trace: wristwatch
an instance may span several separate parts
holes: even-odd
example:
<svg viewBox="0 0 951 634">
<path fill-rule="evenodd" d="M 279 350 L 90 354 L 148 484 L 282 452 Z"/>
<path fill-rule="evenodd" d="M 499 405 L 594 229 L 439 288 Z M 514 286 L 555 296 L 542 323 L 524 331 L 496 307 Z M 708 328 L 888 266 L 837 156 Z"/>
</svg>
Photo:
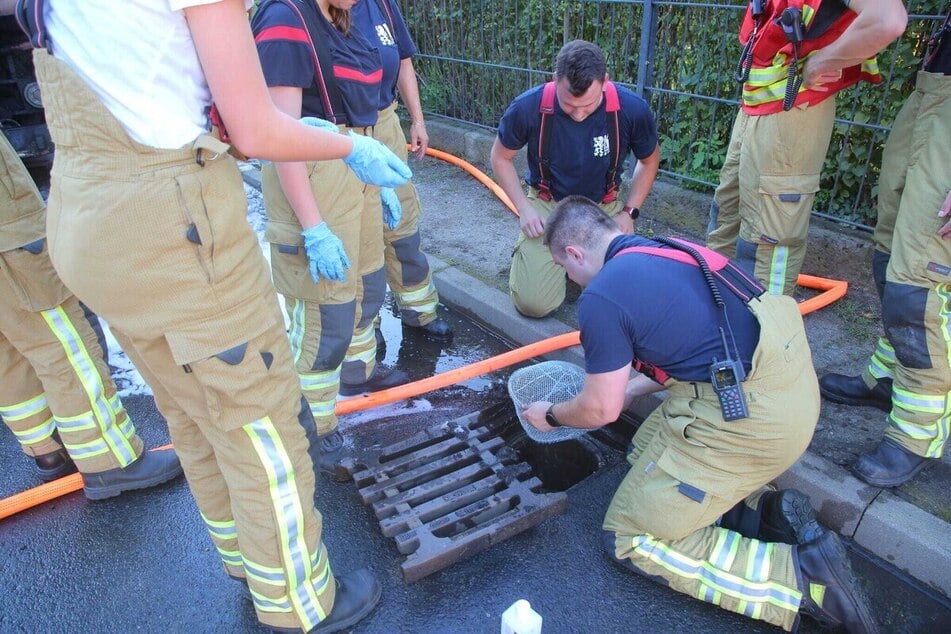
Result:
<svg viewBox="0 0 951 634">
<path fill-rule="evenodd" d="M 555 418 L 555 416 L 553 411 L 554 405 L 553 403 L 547 410 L 545 415 L 545 419 L 548 424 L 553 427 L 560 427 L 564 426 Z"/>
<path fill-rule="evenodd" d="M 630 216 L 631 220 L 635 220 L 640 216 L 640 211 L 638 207 L 625 206 L 622 211 Z"/>
</svg>

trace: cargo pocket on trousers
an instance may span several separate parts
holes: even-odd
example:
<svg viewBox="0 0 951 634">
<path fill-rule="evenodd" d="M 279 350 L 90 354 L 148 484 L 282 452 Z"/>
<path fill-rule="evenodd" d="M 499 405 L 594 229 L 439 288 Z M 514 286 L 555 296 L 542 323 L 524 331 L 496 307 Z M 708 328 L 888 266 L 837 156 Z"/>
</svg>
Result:
<svg viewBox="0 0 951 634">
<path fill-rule="evenodd" d="M 23 309 L 32 312 L 38 312 L 55 308 L 72 295 L 62 282 L 54 269 L 45 244 L 45 239 L 22 248 L 0 253 L 0 269 L 13 290 L 13 300 Z"/>
<path fill-rule="evenodd" d="M 215 239 L 205 203 L 200 172 L 184 174 L 176 178 L 176 182 L 183 223 L 183 238 L 190 242 L 196 255 L 197 262 L 205 274 L 209 283 L 215 283 L 214 261 Z"/>
<path fill-rule="evenodd" d="M 808 174 L 804 175 L 760 175 L 758 192 L 761 197 L 763 206 L 755 221 L 757 235 L 750 235 L 750 242 L 788 245 L 805 241 L 812 204 L 819 187 L 820 174 Z"/>
<path fill-rule="evenodd" d="M 212 423 L 224 431 L 231 431 L 268 415 L 274 411 L 277 399 L 286 397 L 282 390 L 272 390 L 270 374 L 273 358 L 270 352 L 259 350 L 256 339 L 274 325 L 266 318 L 273 312 L 261 310 L 257 303 L 226 311 L 212 319 L 166 333 L 166 338 L 176 363 L 195 376 L 203 391 Z"/>
<path fill-rule="evenodd" d="M 733 498 L 736 490 L 737 480 L 736 476 L 701 462 L 688 454 L 674 447 L 668 447 L 657 461 L 657 467 L 662 470 L 679 483 L 677 487 L 677 500 L 673 502 L 671 511 L 681 514 L 680 522 L 690 529 L 688 533 L 711 524 L 721 515 L 733 505 L 728 501 Z"/>
</svg>

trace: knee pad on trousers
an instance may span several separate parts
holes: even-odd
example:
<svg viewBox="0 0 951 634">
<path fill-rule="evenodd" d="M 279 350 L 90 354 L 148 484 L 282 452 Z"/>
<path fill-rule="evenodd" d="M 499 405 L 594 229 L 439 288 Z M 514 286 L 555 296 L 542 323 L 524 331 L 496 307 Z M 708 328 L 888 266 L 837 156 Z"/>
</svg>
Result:
<svg viewBox="0 0 951 634">
<path fill-rule="evenodd" d="M 420 235 L 417 231 L 411 235 L 393 242 L 392 246 L 401 266 L 402 285 L 406 287 L 415 286 L 425 281 L 429 272 L 429 265 L 426 257 L 420 250 Z"/>
<path fill-rule="evenodd" d="M 872 267 L 872 271 L 873 277 L 880 300 L 883 301 L 886 281 L 886 273 L 888 264 L 890 259 L 890 255 L 876 250 L 873 254 Z"/>
<path fill-rule="evenodd" d="M 363 294 L 361 304 L 361 317 L 360 322 L 356 325 L 358 329 L 366 328 L 376 317 L 382 307 L 385 296 L 386 286 L 385 270 L 382 268 L 363 276 Z"/>
<path fill-rule="evenodd" d="M 927 342 L 927 335 L 924 324 L 928 295 L 931 289 L 892 282 L 887 282 L 884 289 L 883 300 L 883 323 L 886 336 L 894 348 L 897 361 L 907 368 L 927 369 L 932 367 Z"/>
<path fill-rule="evenodd" d="M 311 370 L 318 371 L 332 370 L 342 363 L 351 340 L 353 332 L 354 305 L 353 301 L 346 304 L 320 304 L 321 326 L 318 348 Z"/>
<path fill-rule="evenodd" d="M 743 271 L 752 277 L 755 277 L 755 272 L 757 249 L 757 244 L 746 241 L 742 237 L 738 237 L 736 249 L 736 261 Z"/>
</svg>

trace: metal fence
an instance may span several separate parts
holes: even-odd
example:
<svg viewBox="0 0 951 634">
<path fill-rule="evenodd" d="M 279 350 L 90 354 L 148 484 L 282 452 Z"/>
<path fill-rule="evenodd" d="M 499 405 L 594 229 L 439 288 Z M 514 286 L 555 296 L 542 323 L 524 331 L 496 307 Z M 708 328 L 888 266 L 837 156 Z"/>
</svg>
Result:
<svg viewBox="0 0 951 634">
<path fill-rule="evenodd" d="M 661 140 L 663 173 L 681 180 L 687 187 L 710 190 L 716 186 L 739 101 L 740 86 L 734 79 L 740 47 L 736 34 L 747 2 L 735 0 L 724 3 L 677 0 L 432 0 L 425 2 L 403 1 L 404 15 L 421 53 L 415 59 L 426 112 L 494 129 L 509 102 L 521 92 L 550 78 L 556 53 L 565 42 L 578 38 L 596 42 L 606 53 L 609 76 L 647 99 L 656 117 Z M 915 72 L 947 0 L 909 0 L 909 25 L 904 35 L 877 57 L 883 80 L 880 85 L 861 84 L 838 94 L 836 124 L 823 172 L 822 188 L 815 202 L 817 211 L 846 223 L 862 226 L 874 224 L 876 191 L 882 148 L 889 128 L 906 96 L 913 90 Z"/>
</svg>

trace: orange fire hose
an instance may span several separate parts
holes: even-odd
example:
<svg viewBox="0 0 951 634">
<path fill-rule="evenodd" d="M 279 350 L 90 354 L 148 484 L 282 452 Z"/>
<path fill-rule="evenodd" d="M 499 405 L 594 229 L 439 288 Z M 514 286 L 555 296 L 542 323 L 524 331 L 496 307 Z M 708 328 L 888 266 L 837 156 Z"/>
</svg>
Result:
<svg viewBox="0 0 951 634">
<path fill-rule="evenodd" d="M 572 331 L 515 349 L 497 356 L 420 380 L 412 383 L 338 402 L 335 409 L 336 414 L 341 415 L 380 406 L 409 398 L 444 387 L 545 354 L 580 344 L 580 332 Z M 0 501 L 0 520 L 48 501 L 79 490 L 83 487 L 81 475 L 77 473 L 14 495 Z M 797 281 L 798 286 L 820 290 L 820 294 L 800 303 L 799 308 L 801 314 L 809 313 L 835 302 L 846 294 L 849 282 L 799 274 Z M 516 208 L 504 191 L 483 172 L 468 162 L 453 155 L 427 147 L 426 154 L 458 166 L 489 188 L 514 214 L 518 215 Z M 172 448 L 167 445 L 153 450 Z"/>
</svg>

